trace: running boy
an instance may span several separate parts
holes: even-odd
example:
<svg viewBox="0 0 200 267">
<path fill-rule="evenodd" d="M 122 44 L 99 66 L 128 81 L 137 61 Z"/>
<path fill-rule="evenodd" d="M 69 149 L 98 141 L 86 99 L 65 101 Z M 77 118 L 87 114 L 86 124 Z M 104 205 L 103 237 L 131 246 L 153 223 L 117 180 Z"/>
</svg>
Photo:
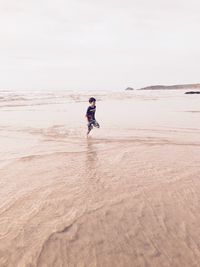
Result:
<svg viewBox="0 0 200 267">
<path fill-rule="evenodd" d="M 90 105 L 87 110 L 86 115 L 88 122 L 88 129 L 87 136 L 93 128 L 93 126 L 99 128 L 100 128 L 100 126 L 98 122 L 97 122 L 95 118 L 96 107 L 95 103 L 96 105 L 96 99 L 93 97 L 92 96 L 89 100 Z"/>
</svg>

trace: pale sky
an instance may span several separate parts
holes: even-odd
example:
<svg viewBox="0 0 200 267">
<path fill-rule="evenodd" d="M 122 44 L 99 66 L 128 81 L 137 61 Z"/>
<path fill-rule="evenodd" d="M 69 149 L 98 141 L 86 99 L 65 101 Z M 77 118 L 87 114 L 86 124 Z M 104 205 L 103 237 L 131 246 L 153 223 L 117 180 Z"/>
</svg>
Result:
<svg viewBox="0 0 200 267">
<path fill-rule="evenodd" d="M 73 89 L 122 90 L 129 86 L 136 88 L 156 84 L 176 84 L 200 82 L 200 0 L 194 0 L 70 0 L 0 0 L 0 89 Z"/>
</svg>

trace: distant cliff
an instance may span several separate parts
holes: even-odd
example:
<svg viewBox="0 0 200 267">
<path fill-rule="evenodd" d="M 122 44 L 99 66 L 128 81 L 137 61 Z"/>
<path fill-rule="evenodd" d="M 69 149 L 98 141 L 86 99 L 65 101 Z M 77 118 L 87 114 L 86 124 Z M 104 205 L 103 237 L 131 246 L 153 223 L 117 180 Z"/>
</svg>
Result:
<svg viewBox="0 0 200 267">
<path fill-rule="evenodd" d="M 149 86 L 147 87 L 141 88 L 138 90 L 170 90 L 185 89 L 200 89 L 200 84 L 186 84 L 182 85 L 172 85 L 168 86 L 162 85 Z"/>
<path fill-rule="evenodd" d="M 134 90 L 134 88 L 130 87 L 128 87 L 124 90 Z"/>
</svg>

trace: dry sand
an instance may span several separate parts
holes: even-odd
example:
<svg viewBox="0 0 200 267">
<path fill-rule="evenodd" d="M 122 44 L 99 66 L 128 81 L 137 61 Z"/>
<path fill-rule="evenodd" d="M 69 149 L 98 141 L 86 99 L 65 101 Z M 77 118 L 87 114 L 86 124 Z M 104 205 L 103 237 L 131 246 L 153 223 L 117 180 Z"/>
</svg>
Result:
<svg viewBox="0 0 200 267">
<path fill-rule="evenodd" d="M 22 267 L 26 266 L 59 267 L 95 267 L 180 266 L 200 266 L 200 174 L 199 170 L 200 146 L 199 136 L 200 132 L 199 121 L 200 112 L 198 96 L 186 96 L 183 91 L 129 92 L 118 93 L 112 92 L 83 92 L 79 94 L 71 91 L 54 92 L 0 92 L 0 114 L 1 118 L 0 131 L 1 156 L 0 167 L 0 267 Z M 95 129 L 87 140 L 84 114 L 87 107 L 87 99 L 91 94 L 97 97 L 97 117 L 102 129 Z"/>
</svg>

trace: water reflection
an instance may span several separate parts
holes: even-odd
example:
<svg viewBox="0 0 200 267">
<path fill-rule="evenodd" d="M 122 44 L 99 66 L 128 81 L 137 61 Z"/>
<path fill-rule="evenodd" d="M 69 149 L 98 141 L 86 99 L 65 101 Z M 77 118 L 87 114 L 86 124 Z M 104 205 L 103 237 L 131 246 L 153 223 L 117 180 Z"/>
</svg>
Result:
<svg viewBox="0 0 200 267">
<path fill-rule="evenodd" d="M 86 171 L 91 177 L 95 177 L 97 175 L 98 163 L 98 153 L 97 148 L 95 142 L 92 138 L 88 138 L 87 141 L 87 145 L 86 143 L 87 148 L 86 157 Z"/>
</svg>

